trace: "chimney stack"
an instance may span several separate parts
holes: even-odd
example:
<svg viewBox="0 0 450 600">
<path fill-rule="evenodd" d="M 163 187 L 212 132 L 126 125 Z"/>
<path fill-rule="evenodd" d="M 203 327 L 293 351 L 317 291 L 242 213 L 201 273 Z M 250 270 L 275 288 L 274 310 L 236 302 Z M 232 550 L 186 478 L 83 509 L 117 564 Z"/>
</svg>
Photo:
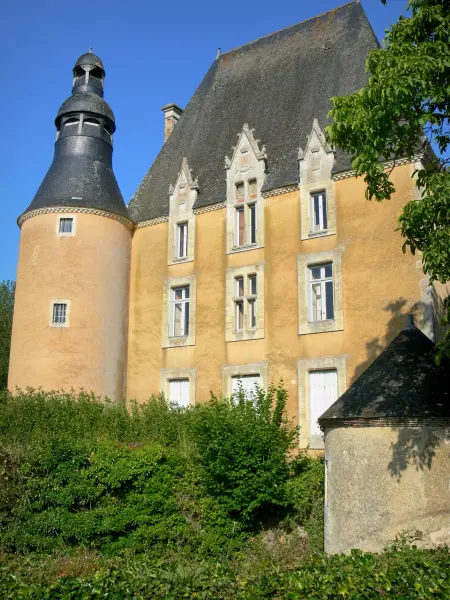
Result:
<svg viewBox="0 0 450 600">
<path fill-rule="evenodd" d="M 170 103 L 161 108 L 164 113 L 164 141 L 165 143 L 172 132 L 176 124 L 182 115 L 183 111 L 179 106 L 174 103 Z"/>
</svg>

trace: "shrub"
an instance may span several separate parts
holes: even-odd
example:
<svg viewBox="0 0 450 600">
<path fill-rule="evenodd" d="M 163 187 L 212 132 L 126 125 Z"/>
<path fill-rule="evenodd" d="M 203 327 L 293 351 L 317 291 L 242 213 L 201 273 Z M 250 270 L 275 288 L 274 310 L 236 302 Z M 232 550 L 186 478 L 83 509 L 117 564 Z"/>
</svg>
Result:
<svg viewBox="0 0 450 600">
<path fill-rule="evenodd" d="M 260 389 L 253 400 L 247 400 L 241 390 L 236 402 L 229 399 L 212 397 L 209 403 L 199 406 L 192 415 L 191 428 L 193 441 L 198 451 L 197 461 L 200 469 L 200 477 L 205 490 L 218 500 L 230 517 L 251 529 L 257 528 L 263 518 L 288 506 L 287 484 L 289 477 L 289 452 L 293 447 L 297 432 L 284 418 L 287 393 L 281 386 L 275 389 L 272 385 L 266 394 Z"/>
</svg>

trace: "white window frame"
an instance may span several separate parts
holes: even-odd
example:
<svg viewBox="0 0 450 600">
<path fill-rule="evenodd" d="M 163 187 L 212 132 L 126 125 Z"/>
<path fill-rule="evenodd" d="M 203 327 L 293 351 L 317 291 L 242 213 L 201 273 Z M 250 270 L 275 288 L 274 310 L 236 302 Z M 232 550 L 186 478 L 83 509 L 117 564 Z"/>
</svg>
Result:
<svg viewBox="0 0 450 600">
<path fill-rule="evenodd" d="M 256 272 L 246 273 L 242 273 L 236 274 L 234 278 L 234 295 L 232 299 L 234 306 L 234 332 L 239 334 L 246 331 L 251 332 L 257 330 L 258 312 L 258 275 Z M 252 289 L 252 282 L 255 281 L 255 294 Z M 254 316 L 255 324 L 252 324 L 252 316 Z"/>
<path fill-rule="evenodd" d="M 176 239 L 176 259 L 186 259 L 188 256 L 188 245 L 189 225 L 187 221 L 177 222 Z M 182 238 L 182 233 L 183 229 L 185 231 L 183 239 Z"/>
<path fill-rule="evenodd" d="M 308 320 L 312 323 L 334 319 L 334 299 L 335 295 L 334 290 L 334 265 L 332 261 L 320 264 L 308 265 Z M 313 315 L 313 308 L 315 300 L 313 290 L 317 285 L 320 289 L 320 296 L 322 300 L 321 314 L 321 318 L 317 318 L 317 314 Z M 333 305 L 332 307 L 333 317 L 326 317 L 327 309 L 326 283 L 332 282 L 333 300 Z M 312 279 L 312 269 L 321 269 L 321 275 L 320 279 Z M 326 267 L 331 265 L 332 272 L 331 276 L 326 276 L 325 273 Z"/>
<path fill-rule="evenodd" d="M 55 228 L 56 234 L 60 237 L 71 237 L 75 236 L 76 230 L 76 215 L 70 214 L 62 214 L 57 216 L 56 223 L 56 230 Z M 72 221 L 72 228 L 70 232 L 61 232 L 60 229 L 60 222 L 64 219 L 71 219 Z"/>
<path fill-rule="evenodd" d="M 50 301 L 49 322 L 49 326 L 55 328 L 65 328 L 69 327 L 70 321 L 70 304 L 71 304 L 70 300 L 64 299 L 53 299 Z M 61 323 L 62 322 L 54 322 L 54 311 L 56 305 L 65 305 L 66 309 L 65 310 L 65 321 Z"/>
<path fill-rule="evenodd" d="M 170 398 L 170 381 L 179 380 L 189 380 L 189 405 L 191 406 L 195 405 L 196 395 L 196 368 L 191 369 L 162 369 L 160 372 L 160 390 L 164 395 L 168 402 Z"/>
<path fill-rule="evenodd" d="M 179 286 L 174 286 L 170 288 L 170 337 L 177 338 L 187 337 L 189 333 L 190 305 L 190 285 L 181 285 Z M 176 313 L 175 308 L 179 303 L 181 306 L 181 314 L 180 335 L 175 335 L 175 315 Z M 180 289 L 182 297 L 179 299 L 175 299 L 175 294 Z M 186 311 L 187 313 L 187 319 L 186 316 Z"/>
<path fill-rule="evenodd" d="M 243 389 L 244 395 L 247 400 L 251 400 L 256 395 L 258 390 L 261 389 L 261 376 L 259 372 L 251 373 L 233 375 L 231 377 L 231 396 L 233 400 L 236 400 L 236 396 L 239 391 L 239 383 L 238 385 L 238 389 L 233 391 L 233 382 L 236 380 L 240 381 L 252 378 L 258 380 L 254 382 L 253 387 L 250 391 Z M 242 385 L 243 388 L 246 386 Z"/>
<path fill-rule="evenodd" d="M 322 190 L 320 191 L 315 191 L 310 193 L 310 235 L 327 233 L 328 229 L 328 206 L 326 190 Z M 316 198 L 318 198 L 319 221 L 318 225 L 316 224 L 315 201 Z M 326 220 L 326 227 L 323 225 Z"/>
<path fill-rule="evenodd" d="M 189 378 L 172 378 L 168 380 L 168 387 L 169 391 L 168 400 L 169 402 L 174 404 L 180 408 L 185 408 L 189 407 L 190 403 L 190 383 Z M 179 384 L 184 383 L 188 385 L 186 385 L 187 391 L 187 404 L 182 404 L 172 400 L 170 396 L 171 392 L 171 386 L 176 383 Z"/>
<path fill-rule="evenodd" d="M 226 303 L 225 307 L 226 313 L 225 318 L 226 322 L 225 337 L 226 342 L 264 338 L 264 264 L 256 263 L 252 265 L 227 269 L 226 274 Z M 239 310 L 243 311 L 242 328 L 239 327 Z M 254 322 L 252 325 L 252 309 L 254 313 Z M 242 281 L 242 290 L 240 286 L 239 281 Z M 254 280 L 255 285 L 251 287 Z"/>
<path fill-rule="evenodd" d="M 232 395 L 232 382 L 234 377 L 240 377 L 248 375 L 253 376 L 259 376 L 259 388 L 266 391 L 268 387 L 268 365 L 267 361 L 262 363 L 254 363 L 242 365 L 227 365 L 222 367 L 222 394 L 230 398 Z"/>
<path fill-rule="evenodd" d="M 330 368 L 320 369 L 310 369 L 308 372 L 309 398 L 310 399 L 309 406 L 309 436 L 312 437 L 319 436 L 321 438 L 322 434 L 317 425 L 317 420 L 313 422 L 313 409 L 312 386 L 312 380 L 319 375 L 323 376 L 325 374 L 331 374 L 335 375 L 335 393 L 333 399 L 327 401 L 323 397 L 323 402 L 326 406 L 322 406 L 318 412 L 317 417 L 318 418 L 339 398 L 339 380 L 338 369 L 334 367 Z M 324 390 L 326 389 L 324 385 Z"/>
</svg>

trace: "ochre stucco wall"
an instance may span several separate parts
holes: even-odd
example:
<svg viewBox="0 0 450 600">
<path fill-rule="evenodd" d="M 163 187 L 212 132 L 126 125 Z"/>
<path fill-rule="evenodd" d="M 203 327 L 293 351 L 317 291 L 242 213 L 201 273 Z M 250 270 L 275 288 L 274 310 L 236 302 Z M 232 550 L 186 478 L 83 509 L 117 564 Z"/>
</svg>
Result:
<svg viewBox="0 0 450 600">
<path fill-rule="evenodd" d="M 327 430 L 325 438 L 326 457 L 325 542 L 325 551 L 329 553 L 348 552 L 354 547 L 367 551 L 379 551 L 399 534 L 418 530 L 422 532 L 425 546 L 450 542 L 450 493 L 449 428 L 443 427 L 372 427 L 338 428 Z"/>
<path fill-rule="evenodd" d="M 300 199 L 298 190 L 265 199 L 265 233 L 264 248 L 227 255 L 225 242 L 226 226 L 224 209 L 196 215 L 195 262 L 167 266 L 167 222 L 139 229 L 134 234 L 132 249 L 127 397 L 142 401 L 160 389 L 160 369 L 197 368 L 195 402 L 206 401 L 210 390 L 221 393 L 221 366 L 269 362 L 269 380 L 276 383 L 282 378 L 289 393 L 289 414 L 296 419 L 298 414 L 297 365 L 298 359 L 347 355 L 347 386 L 368 366 L 404 325 L 404 316 L 420 298 L 419 280 L 424 277 L 414 258 L 401 252 L 402 238 L 396 230 L 397 219 L 406 200 L 413 196 L 412 165 L 405 165 L 394 170 L 392 177 L 398 191 L 392 199 L 381 204 L 364 200 L 364 181 L 350 178 L 335 183 L 337 235 L 300 241 Z M 342 262 L 344 317 L 343 331 L 298 336 L 297 254 L 327 251 L 338 246 L 343 249 Z M 260 340 L 225 342 L 225 269 L 263 262 L 265 267 L 265 338 Z M 196 346 L 161 349 L 163 283 L 168 277 L 197 275 Z"/>
<path fill-rule="evenodd" d="M 60 237 L 56 232 L 57 214 L 52 213 L 32 217 L 23 223 L 21 233 L 8 389 L 32 387 L 47 389 L 83 389 L 107 396 L 116 401 L 122 401 L 125 391 L 131 233 L 124 225 L 112 219 L 90 214 L 76 214 L 76 236 Z M 51 299 L 70 300 L 70 327 L 56 328 L 49 325 Z"/>
</svg>

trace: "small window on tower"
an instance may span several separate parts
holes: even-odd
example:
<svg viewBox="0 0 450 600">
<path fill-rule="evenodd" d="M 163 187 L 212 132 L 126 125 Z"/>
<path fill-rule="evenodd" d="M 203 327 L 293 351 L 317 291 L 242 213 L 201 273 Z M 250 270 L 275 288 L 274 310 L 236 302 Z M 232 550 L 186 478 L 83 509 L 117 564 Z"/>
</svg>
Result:
<svg viewBox="0 0 450 600">
<path fill-rule="evenodd" d="M 69 327 L 69 311 L 70 301 L 66 300 L 56 300 L 51 302 L 50 326 L 55 327 Z"/>
<path fill-rule="evenodd" d="M 65 217 L 58 217 L 57 224 L 57 233 L 61 236 L 71 236 L 75 235 L 75 218 L 71 216 L 72 217 L 68 217 L 64 216 Z"/>
</svg>

